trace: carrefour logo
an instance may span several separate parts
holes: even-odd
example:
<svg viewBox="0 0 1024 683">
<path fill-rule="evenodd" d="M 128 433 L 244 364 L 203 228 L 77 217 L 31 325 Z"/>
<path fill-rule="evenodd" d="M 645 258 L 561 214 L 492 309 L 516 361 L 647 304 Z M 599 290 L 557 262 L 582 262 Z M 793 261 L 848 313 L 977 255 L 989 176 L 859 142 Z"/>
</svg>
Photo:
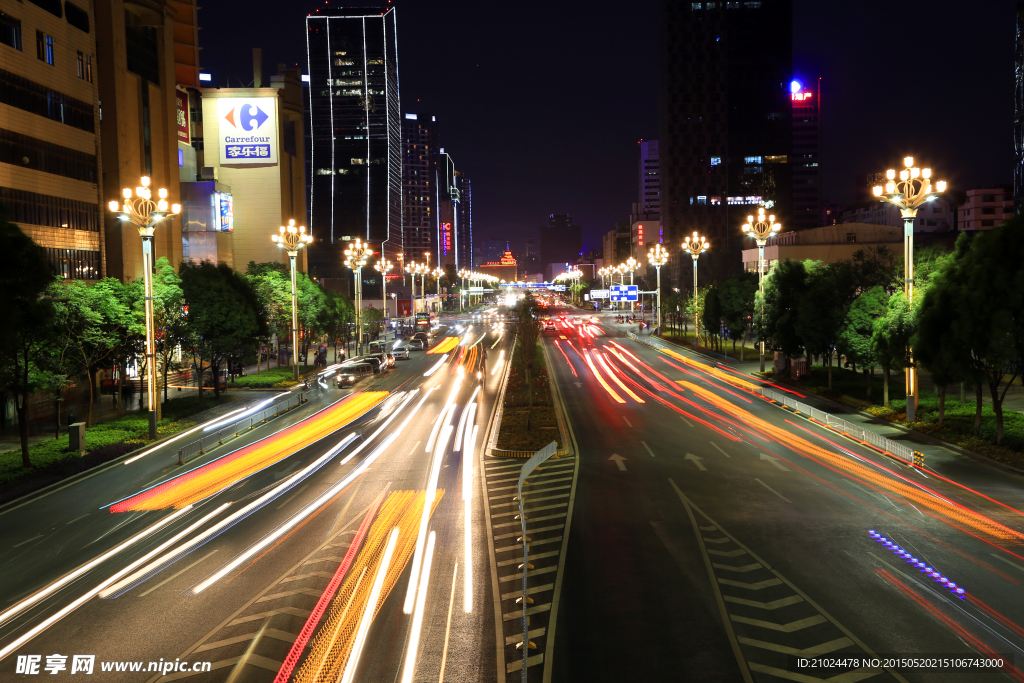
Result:
<svg viewBox="0 0 1024 683">
<path fill-rule="evenodd" d="M 236 107 L 232 107 L 224 117 L 232 126 L 247 132 L 251 132 L 259 128 L 270 116 L 256 105 L 246 103 Z"/>
</svg>

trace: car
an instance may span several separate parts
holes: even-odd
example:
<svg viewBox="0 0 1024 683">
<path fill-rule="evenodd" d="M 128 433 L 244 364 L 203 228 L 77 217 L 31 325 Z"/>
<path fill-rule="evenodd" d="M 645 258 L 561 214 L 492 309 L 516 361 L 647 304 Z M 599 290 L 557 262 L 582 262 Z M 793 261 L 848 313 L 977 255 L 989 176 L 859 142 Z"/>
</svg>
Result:
<svg viewBox="0 0 1024 683">
<path fill-rule="evenodd" d="M 424 340 L 418 339 L 413 339 L 409 341 L 408 346 L 409 349 L 418 350 L 426 350 L 427 344 Z"/>
<path fill-rule="evenodd" d="M 372 364 L 361 360 L 352 360 L 342 364 L 338 371 L 336 382 L 339 388 L 352 385 L 365 376 L 375 374 L 375 369 Z"/>
<path fill-rule="evenodd" d="M 395 362 L 394 356 L 386 352 L 379 353 L 375 353 L 365 356 L 366 359 L 374 360 L 378 362 L 380 366 L 380 373 L 388 372 L 387 371 L 394 366 Z"/>
<path fill-rule="evenodd" d="M 410 357 L 410 351 L 409 347 L 403 346 L 392 349 L 392 354 L 395 360 L 408 360 Z"/>
</svg>

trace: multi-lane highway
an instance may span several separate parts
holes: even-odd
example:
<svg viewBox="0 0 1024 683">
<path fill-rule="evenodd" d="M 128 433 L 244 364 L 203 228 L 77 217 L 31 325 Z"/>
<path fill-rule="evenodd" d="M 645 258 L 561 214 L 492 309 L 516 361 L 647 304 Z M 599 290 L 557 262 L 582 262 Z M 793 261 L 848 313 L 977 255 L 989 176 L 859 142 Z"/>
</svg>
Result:
<svg viewBox="0 0 1024 683">
<path fill-rule="evenodd" d="M 305 405 L 229 440 L 180 468 L 176 442 L 24 504 L 0 511 L 5 546 L 0 553 L 0 679 L 34 675 L 79 675 L 90 662 L 99 681 L 132 681 L 413 680 L 494 680 L 495 659 L 479 657 L 483 641 L 493 653 L 494 621 L 490 602 L 482 500 L 473 472 L 502 373 L 482 372 L 483 350 L 508 343 L 499 324 L 456 319 L 433 340 L 431 353 L 415 352 L 389 374 L 364 380 L 349 390 L 327 383 Z"/>
<path fill-rule="evenodd" d="M 927 668 L 885 662 L 886 657 L 968 657 L 995 653 L 1024 666 L 1024 517 L 1020 478 L 977 463 L 961 462 L 942 469 L 915 469 L 743 390 L 747 378 L 687 352 L 664 353 L 624 337 L 625 328 L 606 315 L 596 326 L 562 325 L 545 335 L 546 355 L 561 389 L 573 438 L 581 455 L 552 662 L 552 680 L 690 680 L 709 681 L 840 680 L 975 681 L 1024 679 L 1012 666 L 968 670 L 946 661 Z M 835 669 L 796 669 L 796 658 L 840 659 Z M 883 666 L 863 661 L 878 654 Z"/>
</svg>

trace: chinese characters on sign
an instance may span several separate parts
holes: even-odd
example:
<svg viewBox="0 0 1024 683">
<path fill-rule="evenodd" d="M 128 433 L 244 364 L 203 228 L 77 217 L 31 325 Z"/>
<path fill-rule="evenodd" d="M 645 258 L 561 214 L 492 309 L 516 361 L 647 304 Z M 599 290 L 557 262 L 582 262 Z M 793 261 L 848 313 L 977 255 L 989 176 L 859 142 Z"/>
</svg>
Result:
<svg viewBox="0 0 1024 683">
<path fill-rule="evenodd" d="M 452 230 L 452 223 L 447 222 L 442 224 L 442 230 L 441 228 L 442 238 L 441 236 L 443 253 L 445 255 L 449 254 L 451 250 Z"/>
</svg>

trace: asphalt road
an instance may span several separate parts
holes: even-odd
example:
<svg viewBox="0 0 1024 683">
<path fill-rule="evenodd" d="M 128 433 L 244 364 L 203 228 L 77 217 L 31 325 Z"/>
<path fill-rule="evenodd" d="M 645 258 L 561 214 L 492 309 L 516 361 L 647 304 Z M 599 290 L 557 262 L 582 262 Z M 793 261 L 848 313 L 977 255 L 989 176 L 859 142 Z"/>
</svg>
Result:
<svg viewBox="0 0 1024 683">
<path fill-rule="evenodd" d="M 15 672 L 19 662 L 37 654 L 42 676 L 50 654 L 67 656 L 56 675 L 71 676 L 73 655 L 95 655 L 94 681 L 272 681 L 343 558 L 371 507 L 396 491 L 426 492 L 434 482 L 444 492 L 415 546 L 426 567 L 426 534 L 436 535 L 417 639 L 412 627 L 417 615 L 402 610 L 415 559 L 394 557 L 395 582 L 368 630 L 356 672 L 358 680 L 398 680 L 412 645 L 419 643 L 413 670 L 418 679 L 494 680 L 494 613 L 490 602 L 482 502 L 479 489 L 471 489 L 469 526 L 462 491 L 466 448 L 457 449 L 458 428 L 475 393 L 475 412 L 464 428 L 466 442 L 474 424 L 480 432 L 472 458 L 478 458 L 501 373 L 477 375 L 465 362 L 474 343 L 496 355 L 509 341 L 488 323 L 452 320 L 448 332 L 462 342 L 446 358 L 415 352 L 390 374 L 362 381 L 354 391 L 390 391 L 387 401 L 346 426 L 185 508 L 112 513 L 108 506 L 228 454 L 295 424 L 312 425 L 349 392 L 330 387 L 307 404 L 211 452 L 181 469 L 175 465 L 174 444 L 0 514 L 0 680 L 33 677 Z M 167 548 L 192 544 L 189 549 L 108 596 L 98 592 L 105 582 L 176 537 Z M 173 671 L 161 677 L 145 670 L 149 662 L 211 662 L 210 672 Z M 143 671 L 100 671 L 101 662 L 143 662 Z M 213 533 L 219 524 L 258 500 L 264 503 Z M 411 529 L 416 534 L 420 520 L 418 508 Z M 481 596 L 467 608 L 466 594 Z M 465 583 L 467 557 L 474 564 Z M 347 619 L 358 626 L 360 613 Z"/>
<path fill-rule="evenodd" d="M 606 315 L 586 334 L 571 326 L 544 333 L 547 356 L 561 391 L 580 458 L 553 661 L 553 680 L 725 681 L 838 680 L 977 681 L 1024 679 L 1021 674 L 990 668 L 967 670 L 940 661 L 935 669 L 910 666 L 906 661 L 873 666 L 870 657 L 970 657 L 998 653 L 1024 667 L 1024 526 L 1021 478 L 965 459 L 941 471 L 919 471 L 734 387 L 696 358 L 680 360 L 623 337 L 627 328 Z M 832 669 L 796 669 L 798 657 L 843 660 Z"/>
</svg>

